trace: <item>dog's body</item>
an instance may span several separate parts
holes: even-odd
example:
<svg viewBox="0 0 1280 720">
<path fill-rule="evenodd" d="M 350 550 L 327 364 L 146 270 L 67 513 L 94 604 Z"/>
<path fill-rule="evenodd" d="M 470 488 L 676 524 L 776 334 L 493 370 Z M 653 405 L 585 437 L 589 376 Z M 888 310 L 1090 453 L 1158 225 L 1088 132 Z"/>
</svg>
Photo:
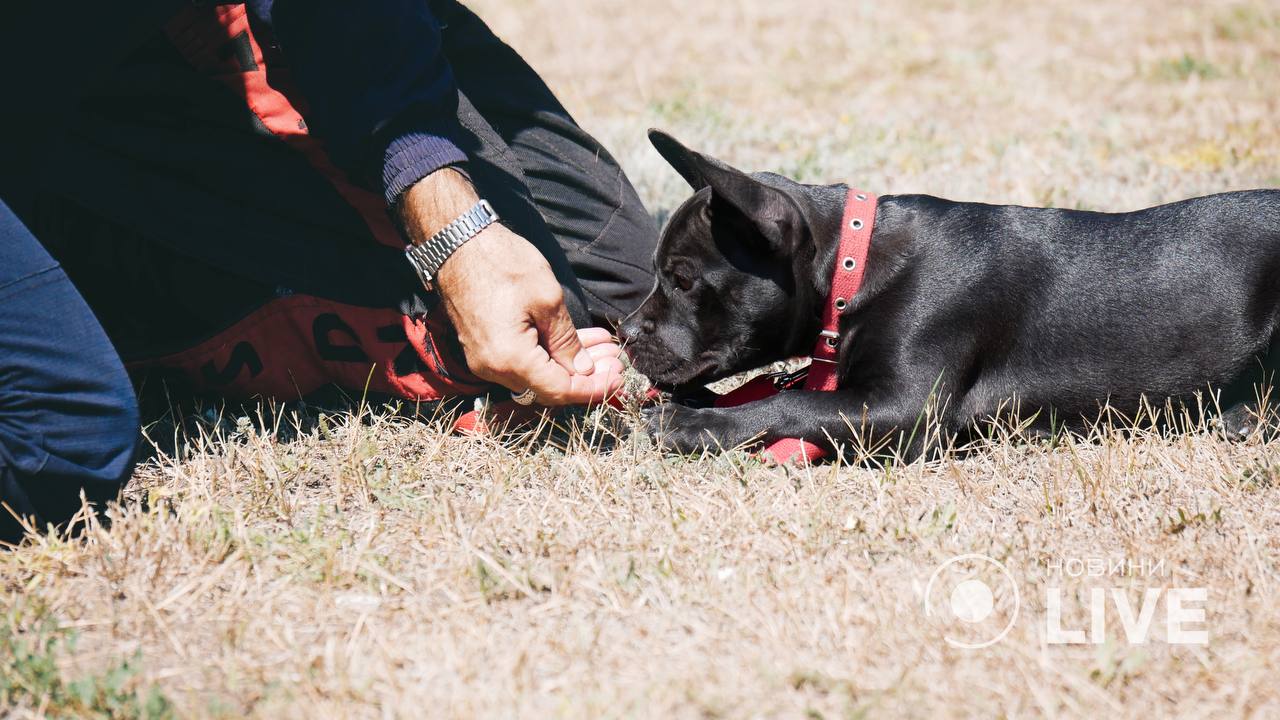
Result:
<svg viewBox="0 0 1280 720">
<path fill-rule="evenodd" d="M 862 287 L 841 315 L 837 392 L 787 392 L 736 409 L 665 407 L 650 416 L 653 429 L 671 449 L 686 450 L 796 437 L 824 444 L 852 436 L 852 427 L 881 436 L 914 428 L 931 396 L 938 402 L 940 427 L 953 434 L 1015 407 L 1042 429 L 1095 417 L 1102 403 L 1131 414 L 1142 398 L 1183 400 L 1236 379 L 1267 349 L 1280 322 L 1280 190 L 1258 190 L 1223 194 L 1117 214 L 952 202 L 922 195 L 881 196 Z M 813 346 L 830 283 L 847 192 L 844 186 L 805 186 L 772 174 L 745 175 L 654 132 L 654 144 L 699 192 L 673 214 L 655 257 L 658 287 L 622 329 L 635 366 L 662 387 L 686 389 L 785 357 L 807 355 Z"/>
</svg>

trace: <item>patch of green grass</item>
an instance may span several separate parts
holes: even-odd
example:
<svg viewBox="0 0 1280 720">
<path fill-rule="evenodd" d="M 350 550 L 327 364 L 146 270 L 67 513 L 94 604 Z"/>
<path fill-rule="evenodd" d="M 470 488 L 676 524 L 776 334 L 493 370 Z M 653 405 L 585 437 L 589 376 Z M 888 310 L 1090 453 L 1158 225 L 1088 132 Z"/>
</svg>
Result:
<svg viewBox="0 0 1280 720">
<path fill-rule="evenodd" d="M 1274 32 L 1280 25 L 1275 14 L 1266 12 L 1262 6 L 1252 4 L 1236 5 L 1222 13 L 1212 21 L 1214 32 L 1219 39 L 1234 41 L 1252 40 L 1262 33 Z"/>
<path fill-rule="evenodd" d="M 1156 68 L 1156 75 L 1159 80 L 1184 82 L 1193 77 L 1197 77 L 1201 79 L 1212 79 L 1222 76 L 1221 72 L 1217 67 L 1205 60 L 1184 53 L 1181 57 L 1164 61 Z"/>
<path fill-rule="evenodd" d="M 1237 481 L 1241 488 L 1251 490 L 1263 490 L 1275 487 L 1277 478 L 1280 478 L 1280 466 L 1273 465 L 1270 461 L 1259 461 L 1241 471 Z"/>
<path fill-rule="evenodd" d="M 1220 525 L 1222 521 L 1222 512 L 1220 508 L 1214 508 L 1208 511 L 1200 511 L 1193 513 L 1189 513 L 1181 507 L 1177 509 L 1176 514 L 1168 518 L 1165 525 L 1166 532 L 1174 535 L 1179 534 L 1192 527 L 1214 525 Z"/>
<path fill-rule="evenodd" d="M 689 88 L 675 90 L 666 96 L 654 99 L 648 106 L 649 114 L 661 122 L 676 125 L 696 124 L 711 127 L 723 127 L 729 123 L 721 107 L 697 99 L 694 90 Z"/>
<path fill-rule="evenodd" d="M 104 668 L 102 672 L 69 680 L 59 667 L 59 657 L 75 652 L 76 635 L 73 631 L 60 627 L 44 608 L 19 605 L 10 611 L 0 624 L 0 708 L 27 709 L 42 717 L 59 718 L 174 718 L 171 702 L 155 687 L 145 688 L 137 681 L 140 653 Z"/>
</svg>

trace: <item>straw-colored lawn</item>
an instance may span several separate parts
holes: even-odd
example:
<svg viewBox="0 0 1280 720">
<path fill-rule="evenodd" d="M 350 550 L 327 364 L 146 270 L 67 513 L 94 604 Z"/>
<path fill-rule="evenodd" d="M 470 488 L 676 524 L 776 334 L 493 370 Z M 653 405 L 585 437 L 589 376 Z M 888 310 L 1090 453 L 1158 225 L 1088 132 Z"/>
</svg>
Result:
<svg viewBox="0 0 1280 720">
<path fill-rule="evenodd" d="M 331 416 L 278 435 L 233 417 L 203 423 L 206 434 L 143 466 L 112 527 L 71 543 L 46 538 L 0 556 L 0 683 L 1 715 L 343 717 L 602 716 L 693 717 L 997 716 L 1273 716 L 1280 713 L 1280 444 L 1257 437 L 1233 444 L 1208 431 L 1168 437 L 1108 431 L 1049 445 L 997 433 L 987 448 L 934 463 L 888 468 L 825 466 L 806 471 L 762 467 L 742 454 L 696 459 L 663 458 L 615 412 L 582 419 L 568 443 L 461 439 L 442 433 L 443 423 L 394 419 L 376 410 L 362 422 Z M 860 1 L 485 0 L 474 6 L 546 76 L 578 119 L 614 149 L 655 213 L 673 207 L 687 191 L 643 140 L 654 125 L 747 169 L 771 169 L 813 182 L 848 180 L 880 192 L 927 192 L 960 199 L 1120 210 L 1229 189 L 1280 185 L 1280 5 L 1273 1 L 1074 0 Z M 994 592 L 989 620 L 967 625 L 940 611 L 952 606 L 956 564 L 929 578 L 947 559 L 973 552 L 1007 568 L 978 574 Z M 1208 631 L 1206 644 L 1168 643 L 1171 593 L 1194 611 L 1185 628 Z M 1054 630 L 1091 632 L 1092 588 L 1106 589 L 1099 644 L 1058 645 Z M 955 648 L 946 637 L 973 640 L 1012 617 L 1014 587 L 1020 609 L 1003 641 L 978 651 Z M 971 583 L 956 607 L 982 613 L 985 598 Z M 1153 613 L 1139 644 L 1144 599 Z"/>
</svg>

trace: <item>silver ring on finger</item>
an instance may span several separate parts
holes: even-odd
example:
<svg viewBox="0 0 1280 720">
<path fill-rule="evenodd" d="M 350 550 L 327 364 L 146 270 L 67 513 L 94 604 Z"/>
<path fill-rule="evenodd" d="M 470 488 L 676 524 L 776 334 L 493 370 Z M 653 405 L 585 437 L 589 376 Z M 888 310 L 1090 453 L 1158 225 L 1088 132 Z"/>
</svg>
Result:
<svg viewBox="0 0 1280 720">
<path fill-rule="evenodd" d="M 536 400 L 536 392 L 531 388 L 517 394 L 513 393 L 511 399 L 516 403 L 523 406 L 528 406 L 533 404 Z"/>
</svg>

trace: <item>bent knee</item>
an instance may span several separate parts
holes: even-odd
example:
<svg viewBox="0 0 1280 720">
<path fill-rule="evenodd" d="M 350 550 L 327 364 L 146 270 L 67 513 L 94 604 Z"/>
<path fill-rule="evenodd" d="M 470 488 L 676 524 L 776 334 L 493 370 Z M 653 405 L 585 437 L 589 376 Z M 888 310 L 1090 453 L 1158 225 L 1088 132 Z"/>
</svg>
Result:
<svg viewBox="0 0 1280 720">
<path fill-rule="evenodd" d="M 19 476 L 38 483 L 42 477 L 55 486 L 95 488 L 101 491 L 123 484 L 132 473 L 140 437 L 140 418 L 137 400 L 131 385 L 122 370 L 117 373 L 107 373 L 103 381 L 65 393 L 48 394 L 0 418 L 0 464 L 7 465 Z"/>
<path fill-rule="evenodd" d="M 122 486 L 130 477 L 136 461 L 140 435 L 140 413 L 134 389 L 126 376 L 121 376 L 103 393 L 97 416 L 91 424 L 94 429 L 95 442 L 86 444 L 67 437 L 64 441 L 68 457 L 75 458 L 78 465 L 83 468 L 85 482 L 110 486 Z"/>
<path fill-rule="evenodd" d="M 129 478 L 136 462 L 140 437 L 140 414 L 136 396 L 132 387 L 126 380 L 113 406 L 113 412 L 108 416 L 110 420 L 105 426 L 101 448 L 97 458 L 101 463 L 94 480 L 115 485 L 123 485 Z"/>
<path fill-rule="evenodd" d="M 131 476 L 135 465 L 139 438 L 139 414 L 132 388 L 113 396 L 110 403 L 97 403 L 94 417 L 87 418 L 78 414 L 47 417 L 43 426 L 23 435 L 14 434 L 10 428 L 0 427 L 0 499 L 8 508 L 0 511 L 0 542 L 16 543 L 24 533 L 23 523 L 32 523 L 39 528 L 49 525 L 64 527 L 77 516 L 86 501 L 97 511 L 118 497 Z"/>
</svg>

